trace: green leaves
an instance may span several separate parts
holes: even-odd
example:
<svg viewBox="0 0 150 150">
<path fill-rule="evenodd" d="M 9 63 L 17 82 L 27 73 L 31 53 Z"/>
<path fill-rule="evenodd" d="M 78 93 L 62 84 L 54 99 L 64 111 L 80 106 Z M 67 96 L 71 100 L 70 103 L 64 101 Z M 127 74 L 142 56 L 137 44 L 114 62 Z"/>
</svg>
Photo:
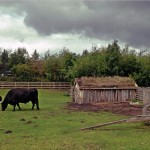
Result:
<svg viewBox="0 0 150 150">
<path fill-rule="evenodd" d="M 83 76 L 101 77 L 102 76 L 132 76 L 136 81 L 139 86 L 150 86 L 150 51 L 140 51 L 139 53 L 133 49 L 131 50 L 127 45 L 123 48 L 119 47 L 118 41 L 115 40 L 110 44 L 106 47 L 100 47 L 96 46 L 91 48 L 91 50 L 84 50 L 82 54 L 78 54 L 71 52 L 68 48 L 63 48 L 59 53 L 53 54 L 50 53 L 50 50 L 46 51 L 42 58 L 38 53 L 36 49 L 31 56 L 30 58 L 27 51 L 25 48 L 19 48 L 13 52 L 9 50 L 0 50 L 1 59 L 0 70 L 1 75 L 5 76 L 5 72 L 12 70 L 13 72 L 13 77 L 15 77 L 15 80 L 26 81 L 73 81 L 75 78 Z"/>
<path fill-rule="evenodd" d="M 27 64 L 17 64 L 19 65 L 15 65 L 12 69 L 13 72 L 17 78 L 18 81 L 28 81 L 29 79 L 30 77 L 31 79 L 32 74 L 31 76 L 31 71 Z"/>
</svg>

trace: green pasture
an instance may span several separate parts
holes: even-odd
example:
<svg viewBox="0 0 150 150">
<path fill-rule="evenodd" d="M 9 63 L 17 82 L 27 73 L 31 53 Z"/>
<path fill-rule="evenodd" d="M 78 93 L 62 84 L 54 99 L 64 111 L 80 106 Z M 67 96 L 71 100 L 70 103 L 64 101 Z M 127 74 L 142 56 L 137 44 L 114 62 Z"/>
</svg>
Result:
<svg viewBox="0 0 150 150">
<path fill-rule="evenodd" d="M 86 112 L 66 109 L 67 102 L 70 102 L 70 97 L 66 96 L 65 92 L 61 91 L 39 90 L 39 98 L 40 110 L 31 110 L 31 103 L 25 104 L 21 104 L 22 111 L 19 111 L 17 107 L 15 112 L 13 112 L 13 107 L 10 105 L 4 112 L 0 111 L 0 150 L 150 150 L 150 127 L 145 126 L 141 123 L 125 123 L 102 127 L 94 130 L 86 130 L 82 131 L 81 128 L 96 124 L 108 122 L 121 119 L 127 118 L 127 116 L 118 115 L 106 112 Z M 0 90 L 0 94 L 4 97 L 8 90 Z"/>
</svg>

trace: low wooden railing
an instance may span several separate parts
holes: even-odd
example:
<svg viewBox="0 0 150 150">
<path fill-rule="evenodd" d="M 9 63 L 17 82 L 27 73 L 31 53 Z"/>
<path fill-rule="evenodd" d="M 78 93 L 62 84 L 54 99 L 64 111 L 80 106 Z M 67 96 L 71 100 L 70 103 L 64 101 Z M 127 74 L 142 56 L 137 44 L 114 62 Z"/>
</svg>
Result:
<svg viewBox="0 0 150 150">
<path fill-rule="evenodd" d="M 31 88 L 46 89 L 70 89 L 71 87 L 71 83 L 69 82 L 0 82 L 0 89 L 4 89 L 17 88 Z"/>
</svg>

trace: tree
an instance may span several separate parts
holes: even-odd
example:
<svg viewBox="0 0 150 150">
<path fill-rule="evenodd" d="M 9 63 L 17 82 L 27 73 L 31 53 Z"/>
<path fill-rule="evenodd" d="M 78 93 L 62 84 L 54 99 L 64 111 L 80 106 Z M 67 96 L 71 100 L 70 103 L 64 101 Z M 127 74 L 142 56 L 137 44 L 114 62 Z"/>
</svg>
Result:
<svg viewBox="0 0 150 150">
<path fill-rule="evenodd" d="M 12 71 L 16 78 L 14 79 L 17 81 L 32 81 L 32 75 L 31 71 L 32 71 L 27 64 L 16 64 L 18 65 L 14 65 L 12 69 Z"/>
<path fill-rule="evenodd" d="M 143 86 L 148 87 L 150 86 L 150 60 L 149 62 L 150 58 L 150 53 L 146 53 L 146 54 L 142 56 L 140 54 L 139 57 L 137 59 L 139 60 L 137 60 L 140 65 L 140 69 L 139 72 L 134 72 L 133 76 L 139 86 Z"/>
<path fill-rule="evenodd" d="M 48 81 L 61 81 L 62 77 L 61 73 L 62 65 L 61 59 L 59 58 L 57 54 L 53 54 L 55 55 L 51 55 L 45 62 L 44 65 L 46 72 L 46 77 Z"/>
<path fill-rule="evenodd" d="M 18 48 L 16 51 L 13 51 L 15 52 L 10 55 L 10 62 L 9 60 L 10 67 L 14 67 L 12 66 L 19 64 L 24 64 L 28 61 L 29 57 L 29 55 L 26 49 L 24 48 Z"/>
<path fill-rule="evenodd" d="M 82 55 L 82 56 L 77 58 L 76 62 L 75 62 L 73 67 L 69 70 L 69 73 L 72 78 L 72 79 L 77 77 L 86 76 L 91 76 L 95 77 L 100 76 L 104 76 L 106 73 L 106 69 L 107 65 L 106 67 L 105 56 L 105 51 L 104 51 L 101 49 L 98 50 L 90 52 L 86 55 Z"/>
<path fill-rule="evenodd" d="M 47 50 L 44 54 L 44 60 L 46 60 L 51 56 L 50 51 L 51 50 Z"/>
<path fill-rule="evenodd" d="M 73 66 L 73 63 L 76 59 L 76 54 L 69 51 L 70 50 L 66 48 L 62 48 L 64 49 L 60 52 L 59 56 L 62 61 L 63 65 L 63 67 L 67 72 L 69 68 L 69 67 Z"/>
<path fill-rule="evenodd" d="M 87 49 L 85 49 L 84 51 L 83 49 L 82 56 L 85 56 L 89 53 Z"/>
<path fill-rule="evenodd" d="M 141 69 L 141 65 L 140 64 L 137 60 L 137 59 L 136 55 L 128 53 L 128 54 L 122 56 L 120 62 L 120 70 L 119 75 L 123 76 L 127 76 L 132 75 L 135 73 L 139 73 L 140 69 Z"/>
<path fill-rule="evenodd" d="M 8 69 L 9 53 L 10 52 L 4 49 L 1 55 L 1 59 L 2 65 L 0 66 L 4 66 L 2 68 L 4 69 L 1 70 L 4 75 Z"/>
<path fill-rule="evenodd" d="M 38 60 L 39 58 L 39 52 L 38 54 L 36 49 L 33 53 L 31 58 L 34 60 Z"/>
<path fill-rule="evenodd" d="M 121 64 L 119 64 L 121 56 L 120 48 L 117 42 L 119 41 L 115 40 L 112 44 L 109 44 L 106 50 L 106 55 L 107 53 L 106 57 L 107 69 L 107 75 L 110 76 L 118 75 L 119 73 L 119 65 Z"/>
<path fill-rule="evenodd" d="M 42 60 L 34 60 L 32 59 L 27 63 L 31 71 L 32 76 L 32 80 L 35 81 L 42 80 L 44 77 L 45 70 L 44 65 L 44 61 Z"/>
<path fill-rule="evenodd" d="M 1 62 L 4 64 L 8 63 L 9 58 L 8 54 L 9 56 L 9 52 L 8 51 L 4 49 L 1 55 Z"/>
</svg>

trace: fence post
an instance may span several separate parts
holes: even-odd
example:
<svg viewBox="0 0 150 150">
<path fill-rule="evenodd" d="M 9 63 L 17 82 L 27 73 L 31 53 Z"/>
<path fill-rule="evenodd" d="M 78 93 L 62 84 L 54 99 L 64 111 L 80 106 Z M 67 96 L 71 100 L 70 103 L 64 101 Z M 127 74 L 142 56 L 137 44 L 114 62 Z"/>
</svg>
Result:
<svg viewBox="0 0 150 150">
<path fill-rule="evenodd" d="M 62 83 L 61 85 L 61 81 L 60 84 L 59 88 L 60 90 Z"/>
<path fill-rule="evenodd" d="M 53 83 L 53 87 L 55 90 L 54 81 Z"/>
</svg>

